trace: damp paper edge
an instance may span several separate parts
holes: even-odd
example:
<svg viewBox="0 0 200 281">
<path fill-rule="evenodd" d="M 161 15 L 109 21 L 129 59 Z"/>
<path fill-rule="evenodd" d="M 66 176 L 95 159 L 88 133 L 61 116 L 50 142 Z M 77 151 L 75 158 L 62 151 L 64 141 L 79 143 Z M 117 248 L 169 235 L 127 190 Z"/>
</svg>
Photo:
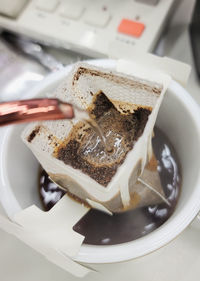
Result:
<svg viewBox="0 0 200 281">
<path fill-rule="evenodd" d="M 191 66 L 183 62 L 164 56 L 165 57 L 160 57 L 156 55 L 150 53 L 144 52 L 138 49 L 131 46 L 125 46 L 119 42 L 118 44 L 110 45 L 109 48 L 109 57 L 119 60 L 124 60 L 141 66 L 145 69 L 149 69 L 149 75 L 153 71 L 157 71 L 158 73 L 162 73 L 171 76 L 171 78 L 181 84 L 185 87 L 189 78 L 191 71 Z M 120 71 L 119 69 L 116 70 Z"/>
</svg>

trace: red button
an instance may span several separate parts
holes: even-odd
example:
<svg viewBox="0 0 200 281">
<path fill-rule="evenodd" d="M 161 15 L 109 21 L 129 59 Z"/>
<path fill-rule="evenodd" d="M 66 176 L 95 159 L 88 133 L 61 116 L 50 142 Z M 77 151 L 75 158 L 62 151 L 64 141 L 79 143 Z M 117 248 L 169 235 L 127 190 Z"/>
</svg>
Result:
<svg viewBox="0 0 200 281">
<path fill-rule="evenodd" d="M 118 32 L 122 33 L 136 37 L 140 37 L 142 34 L 145 27 L 146 26 L 142 23 L 133 21 L 126 19 L 122 19 L 118 27 Z"/>
</svg>

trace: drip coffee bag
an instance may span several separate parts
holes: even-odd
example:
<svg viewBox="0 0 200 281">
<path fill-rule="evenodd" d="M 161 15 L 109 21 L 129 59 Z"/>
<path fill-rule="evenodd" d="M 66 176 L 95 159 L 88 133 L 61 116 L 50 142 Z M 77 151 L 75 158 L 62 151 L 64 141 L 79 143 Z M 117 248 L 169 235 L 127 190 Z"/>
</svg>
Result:
<svg viewBox="0 0 200 281">
<path fill-rule="evenodd" d="M 165 198 L 157 170 L 156 160 L 152 151 L 151 141 L 154 127 L 159 108 L 166 90 L 163 84 L 148 80 L 142 78 L 92 66 L 84 63 L 78 63 L 74 68 L 60 87 L 55 91 L 55 96 L 64 101 L 70 102 L 85 111 L 100 129 L 102 136 L 85 120 L 78 118 L 78 114 L 73 120 L 50 121 L 40 122 L 29 125 L 24 131 L 22 137 L 25 143 L 32 151 L 42 166 L 47 172 L 52 180 L 66 190 L 68 194 L 81 202 L 98 209 L 109 212 L 119 212 L 143 206 L 161 203 Z"/>
</svg>

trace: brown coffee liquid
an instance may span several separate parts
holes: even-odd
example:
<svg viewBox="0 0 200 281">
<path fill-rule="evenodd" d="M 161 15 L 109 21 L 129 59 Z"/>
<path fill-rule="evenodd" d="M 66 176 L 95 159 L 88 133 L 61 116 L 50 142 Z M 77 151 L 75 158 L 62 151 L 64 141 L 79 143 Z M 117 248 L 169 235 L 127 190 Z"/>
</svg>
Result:
<svg viewBox="0 0 200 281">
<path fill-rule="evenodd" d="M 139 107 L 132 113 L 129 111 L 123 114 L 117 110 L 109 99 L 100 91 L 95 97 L 90 109 L 88 110 L 93 119 L 100 129 L 101 130 L 100 134 L 93 126 L 87 126 L 81 121 L 74 125 L 68 137 L 54 149 L 54 157 L 76 169 L 80 169 L 83 173 L 88 175 L 101 185 L 106 187 L 112 179 L 118 168 L 124 161 L 128 152 L 132 149 L 136 141 L 142 134 L 151 111 L 150 109 Z M 120 102 L 121 106 L 126 106 L 126 103 Z"/>
<path fill-rule="evenodd" d="M 85 236 L 84 243 L 94 245 L 112 245 L 131 241 L 146 235 L 160 226 L 170 217 L 174 210 L 180 193 L 181 183 L 180 165 L 175 152 L 172 146 L 167 138 L 161 130 L 155 127 L 155 136 L 153 139 L 153 148 L 156 158 L 158 161 L 158 170 L 163 188 L 167 199 L 170 203 L 170 207 L 165 203 L 136 209 L 136 210 L 129 211 L 111 216 L 97 210 L 91 210 L 74 226 L 74 230 Z M 50 181 L 44 169 L 40 174 L 40 179 L 39 190 L 42 202 L 45 210 L 50 210 L 64 194 L 64 192 L 58 188 L 55 184 Z"/>
</svg>

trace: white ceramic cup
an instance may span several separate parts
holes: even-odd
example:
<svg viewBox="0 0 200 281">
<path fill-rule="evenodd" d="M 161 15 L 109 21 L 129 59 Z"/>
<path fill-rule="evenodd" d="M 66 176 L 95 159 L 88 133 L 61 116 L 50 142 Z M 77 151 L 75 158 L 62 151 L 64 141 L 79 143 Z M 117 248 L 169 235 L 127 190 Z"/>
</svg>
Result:
<svg viewBox="0 0 200 281">
<path fill-rule="evenodd" d="M 182 167 L 182 188 L 180 197 L 175 210 L 171 217 L 161 226 L 146 236 L 131 242 L 110 246 L 102 246 L 82 245 L 78 255 L 76 256 L 75 260 L 81 262 L 90 263 L 110 263 L 124 261 L 142 256 L 156 250 L 169 242 L 182 232 L 192 221 L 198 213 L 200 209 L 200 111 L 199 107 L 193 100 L 188 92 L 176 82 L 172 81 L 166 94 L 160 109 L 156 124 L 167 134 L 176 151 Z M 38 191 L 37 193 L 38 162 L 21 140 L 20 134 L 25 125 L 18 125 L 0 129 L 0 194 L 1 202 L 8 216 L 11 217 L 16 212 L 33 204 L 41 207 Z M 52 74 L 29 93 L 28 98 L 39 96 L 44 96 L 48 93 L 52 92 L 65 77 L 72 67 L 70 66 L 60 72 Z M 116 62 L 111 60 L 94 60 L 89 63 L 104 67 L 115 68 Z"/>
</svg>

